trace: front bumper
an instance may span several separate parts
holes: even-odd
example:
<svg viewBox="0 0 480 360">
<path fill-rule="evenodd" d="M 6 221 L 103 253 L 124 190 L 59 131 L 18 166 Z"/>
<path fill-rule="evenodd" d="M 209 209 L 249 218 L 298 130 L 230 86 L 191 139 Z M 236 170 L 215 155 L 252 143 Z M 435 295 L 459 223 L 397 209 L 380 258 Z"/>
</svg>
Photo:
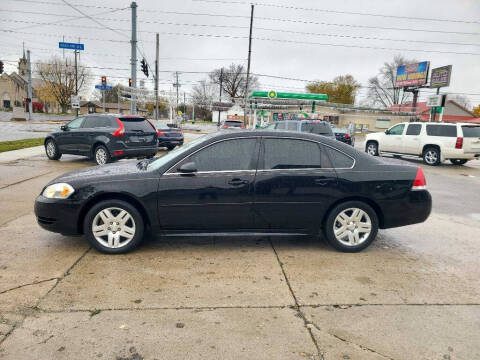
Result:
<svg viewBox="0 0 480 360">
<path fill-rule="evenodd" d="M 421 190 L 419 191 L 409 191 L 409 194 L 405 198 L 388 200 L 379 202 L 380 209 L 383 215 L 383 220 L 381 224 L 381 228 L 390 228 L 414 224 L 424 222 L 430 215 L 432 207 L 432 198 L 430 194 L 427 190 Z"/>
<path fill-rule="evenodd" d="M 67 199 L 63 200 L 57 199 L 49 199 L 40 194 L 35 200 L 34 211 L 39 225 L 46 230 L 67 235 L 79 235 L 81 232 L 81 228 L 78 221 L 80 213 L 81 205 L 79 202 Z"/>
</svg>

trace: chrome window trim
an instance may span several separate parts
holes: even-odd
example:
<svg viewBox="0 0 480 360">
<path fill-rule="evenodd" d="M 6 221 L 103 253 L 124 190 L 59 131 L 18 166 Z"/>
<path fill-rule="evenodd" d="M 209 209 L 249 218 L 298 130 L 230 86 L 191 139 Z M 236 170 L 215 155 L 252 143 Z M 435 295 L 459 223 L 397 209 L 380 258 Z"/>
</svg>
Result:
<svg viewBox="0 0 480 360">
<path fill-rule="evenodd" d="M 189 154 L 177 162 L 167 170 L 164 172 L 162 176 L 168 175 L 177 174 L 185 175 L 185 173 L 174 172 L 170 173 L 169 171 L 180 163 L 187 158 L 208 147 L 218 143 L 231 140 L 246 139 L 257 139 L 261 137 L 261 135 L 256 135 L 258 136 L 246 136 L 231 138 L 221 139 L 206 145 Z M 211 173 L 218 173 L 235 172 L 256 171 L 256 169 L 246 169 L 244 170 L 228 170 L 208 171 L 196 172 L 192 174 Z"/>
</svg>

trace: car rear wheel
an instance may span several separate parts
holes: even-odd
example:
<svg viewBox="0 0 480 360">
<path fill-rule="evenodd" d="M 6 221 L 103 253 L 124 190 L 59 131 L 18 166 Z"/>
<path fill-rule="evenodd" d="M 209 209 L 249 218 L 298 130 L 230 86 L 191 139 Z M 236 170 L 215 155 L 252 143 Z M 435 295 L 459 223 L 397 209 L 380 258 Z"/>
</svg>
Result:
<svg viewBox="0 0 480 360">
<path fill-rule="evenodd" d="M 97 165 L 103 165 L 108 163 L 112 161 L 112 159 L 108 150 L 105 146 L 101 145 L 100 145 L 95 148 L 94 153 L 94 159 Z"/>
<path fill-rule="evenodd" d="M 423 155 L 423 160 L 425 164 L 432 166 L 436 166 L 440 164 L 440 152 L 437 148 L 433 147 L 429 147 L 424 150 Z"/>
<path fill-rule="evenodd" d="M 169 150 L 173 150 L 175 147 L 175 145 L 168 145 L 167 148 Z"/>
<path fill-rule="evenodd" d="M 348 201 L 338 205 L 330 211 L 325 223 L 324 232 L 327 240 L 331 246 L 343 252 L 357 252 L 363 250 L 371 244 L 377 235 L 378 229 L 378 218 L 376 212 L 366 203 L 359 201 Z"/>
<path fill-rule="evenodd" d="M 450 159 L 450 162 L 454 165 L 464 165 L 469 160 L 465 159 Z"/>
<path fill-rule="evenodd" d="M 60 159 L 62 155 L 59 150 L 57 145 L 54 140 L 50 139 L 46 141 L 45 145 L 45 149 L 47 157 L 51 160 L 58 160 Z"/>
<path fill-rule="evenodd" d="M 378 150 L 378 145 L 376 142 L 370 141 L 372 142 L 368 142 L 366 148 L 366 152 L 370 155 L 374 156 L 378 156 L 379 155 Z"/>
<path fill-rule="evenodd" d="M 99 251 L 108 254 L 114 254 L 125 253 L 130 251 L 140 244 L 143 238 L 144 230 L 144 222 L 140 213 L 134 206 L 127 202 L 119 200 L 105 200 L 97 204 L 90 209 L 87 214 L 84 221 L 84 232 L 92 246 Z"/>
</svg>

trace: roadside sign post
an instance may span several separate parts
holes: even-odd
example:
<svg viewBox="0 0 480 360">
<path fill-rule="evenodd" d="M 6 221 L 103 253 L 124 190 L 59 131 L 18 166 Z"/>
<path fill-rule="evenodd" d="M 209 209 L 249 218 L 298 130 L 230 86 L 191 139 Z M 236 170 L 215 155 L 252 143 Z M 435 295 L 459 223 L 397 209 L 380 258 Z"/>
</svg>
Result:
<svg viewBox="0 0 480 360">
<path fill-rule="evenodd" d="M 62 49 L 67 49 L 74 50 L 75 60 L 75 95 L 78 96 L 78 69 L 77 56 L 79 52 L 84 50 L 84 44 L 80 43 L 72 43 L 61 41 L 63 42 L 59 42 L 59 48 Z M 76 111 L 76 117 L 78 117 L 79 110 L 79 106 L 75 107 Z M 73 104 L 73 100 L 72 103 L 72 108 L 74 108 Z M 75 102 L 79 104 L 79 101 Z"/>
<path fill-rule="evenodd" d="M 445 105 L 446 95 L 440 96 L 439 93 L 441 87 L 448 87 L 450 83 L 452 67 L 452 65 L 448 65 L 437 68 L 431 69 L 430 84 L 430 88 L 436 88 L 436 101 L 432 100 L 432 105 L 428 105 L 430 101 L 427 101 L 427 105 L 432 107 L 432 121 L 435 122 L 436 120 L 436 113 L 438 112 L 440 115 L 440 123 L 443 118 L 443 111 L 438 111 L 437 108 L 440 109 Z M 434 97 L 430 96 L 429 99 Z"/>
</svg>

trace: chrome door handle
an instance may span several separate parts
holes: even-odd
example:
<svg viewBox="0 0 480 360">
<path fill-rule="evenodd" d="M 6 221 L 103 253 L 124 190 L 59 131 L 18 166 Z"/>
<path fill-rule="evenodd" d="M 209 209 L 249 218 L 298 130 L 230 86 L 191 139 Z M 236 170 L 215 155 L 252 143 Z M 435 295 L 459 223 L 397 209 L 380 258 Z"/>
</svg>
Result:
<svg viewBox="0 0 480 360">
<path fill-rule="evenodd" d="M 235 186 L 238 186 L 248 184 L 249 182 L 248 180 L 244 180 L 237 178 L 231 179 L 233 180 L 228 181 L 228 184 Z"/>
</svg>

